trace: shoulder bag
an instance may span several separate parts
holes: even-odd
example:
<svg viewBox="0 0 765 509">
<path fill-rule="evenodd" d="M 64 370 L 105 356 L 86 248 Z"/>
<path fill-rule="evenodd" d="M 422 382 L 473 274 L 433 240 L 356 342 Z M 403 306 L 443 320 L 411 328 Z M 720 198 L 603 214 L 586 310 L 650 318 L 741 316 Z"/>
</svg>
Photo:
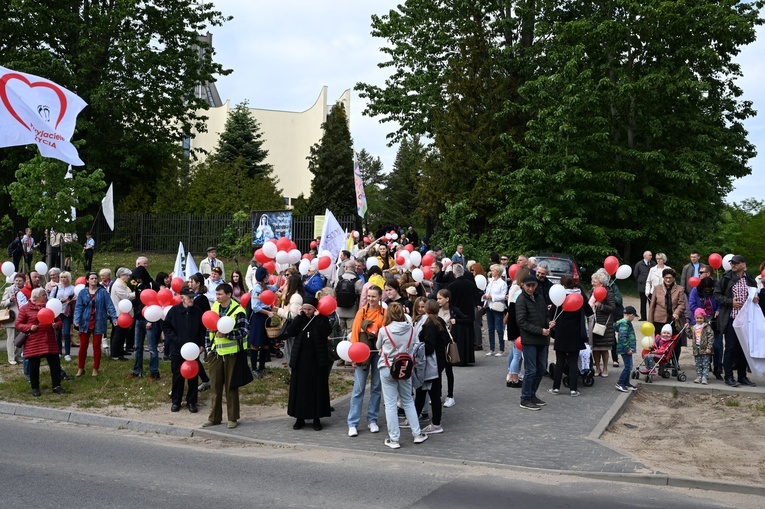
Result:
<svg viewBox="0 0 765 509">
<path fill-rule="evenodd" d="M 18 348 L 22 348 L 25 344 L 26 341 L 28 337 L 28 334 L 24 332 L 16 331 L 16 333 L 14 339 L 14 345 Z"/>
<path fill-rule="evenodd" d="M 10 309 L 0 309 L 0 323 L 11 322 L 9 321 L 14 321 L 16 317 L 14 311 Z"/>
<path fill-rule="evenodd" d="M 458 346 L 454 340 L 447 326 L 447 332 L 449 335 L 450 341 L 446 348 L 446 360 L 451 364 L 460 364 L 461 360 Z"/>
<path fill-rule="evenodd" d="M 254 380 L 253 375 L 248 365 L 248 352 L 243 349 L 242 339 L 238 340 L 238 350 L 235 356 L 235 364 L 230 382 L 230 388 L 235 389 L 248 384 Z"/>
<path fill-rule="evenodd" d="M 611 317 L 611 315 L 608 316 L 605 324 L 601 324 L 597 323 L 597 311 L 595 314 L 595 319 L 596 323 L 593 326 L 592 331 L 594 335 L 604 336 L 606 332 L 608 323 Z"/>
</svg>

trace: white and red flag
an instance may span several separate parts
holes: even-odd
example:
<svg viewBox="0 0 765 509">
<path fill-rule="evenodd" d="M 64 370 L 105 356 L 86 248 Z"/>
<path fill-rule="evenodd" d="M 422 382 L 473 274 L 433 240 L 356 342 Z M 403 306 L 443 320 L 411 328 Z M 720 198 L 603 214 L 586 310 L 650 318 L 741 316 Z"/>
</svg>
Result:
<svg viewBox="0 0 765 509">
<path fill-rule="evenodd" d="M 14 71 L 0 66 L 0 148 L 31 144 L 36 144 L 44 157 L 55 158 L 75 166 L 85 166 L 79 157 L 76 149 L 70 141 L 74 131 L 77 116 L 87 104 L 78 96 L 66 89 L 46 79 L 33 75 Z"/>
</svg>

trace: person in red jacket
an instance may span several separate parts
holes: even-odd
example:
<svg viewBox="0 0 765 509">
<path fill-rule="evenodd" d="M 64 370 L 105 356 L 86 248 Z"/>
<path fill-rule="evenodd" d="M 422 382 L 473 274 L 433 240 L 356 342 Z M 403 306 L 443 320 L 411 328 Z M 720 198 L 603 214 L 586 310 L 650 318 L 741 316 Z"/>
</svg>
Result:
<svg viewBox="0 0 765 509">
<path fill-rule="evenodd" d="M 50 324 L 41 324 L 37 317 L 40 310 L 44 309 L 47 298 L 44 288 L 36 288 L 32 290 L 30 302 L 21 308 L 15 323 L 16 332 L 28 333 L 28 337 L 24 346 L 24 356 L 28 361 L 31 387 L 33 396 L 40 396 L 40 364 L 42 357 L 46 358 L 49 366 L 52 382 L 52 391 L 57 394 L 64 394 L 64 389 L 60 386 L 61 376 L 61 369 L 59 356 L 60 352 L 55 335 L 55 329 L 61 328 L 62 322 L 60 316 L 55 318 L 54 322 Z"/>
</svg>

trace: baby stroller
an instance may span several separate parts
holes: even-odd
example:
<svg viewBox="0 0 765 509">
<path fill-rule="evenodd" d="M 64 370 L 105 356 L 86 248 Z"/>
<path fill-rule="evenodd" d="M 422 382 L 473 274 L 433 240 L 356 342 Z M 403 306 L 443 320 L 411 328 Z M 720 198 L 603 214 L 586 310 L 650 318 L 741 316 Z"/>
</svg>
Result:
<svg viewBox="0 0 765 509">
<path fill-rule="evenodd" d="M 677 334 L 672 336 L 670 340 L 661 344 L 657 347 L 652 348 L 649 352 L 644 350 L 642 362 L 633 370 L 632 379 L 638 379 L 644 374 L 646 383 L 652 383 L 652 377 L 657 375 L 665 379 L 675 376 L 678 381 L 683 382 L 687 380 L 686 374 L 680 370 L 677 358 L 675 354 L 675 347 L 681 336 L 684 332 L 688 324 Z"/>
<path fill-rule="evenodd" d="M 586 387 L 590 387 L 594 385 L 594 361 L 592 354 L 591 348 L 587 343 L 584 349 L 580 350 L 577 360 L 579 367 L 579 371 L 582 381 L 582 385 Z M 568 363 L 573 359 L 567 355 L 566 362 L 563 367 L 563 373 L 562 384 L 568 388 L 570 382 L 568 374 Z M 553 380 L 556 367 L 556 363 L 550 363 L 549 368 L 549 376 Z"/>
</svg>

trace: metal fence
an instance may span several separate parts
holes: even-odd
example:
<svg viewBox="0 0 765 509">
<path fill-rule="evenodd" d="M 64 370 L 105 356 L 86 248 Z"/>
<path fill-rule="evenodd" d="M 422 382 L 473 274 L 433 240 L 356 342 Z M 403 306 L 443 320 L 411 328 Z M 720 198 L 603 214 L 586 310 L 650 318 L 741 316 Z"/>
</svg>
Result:
<svg viewBox="0 0 765 509">
<path fill-rule="evenodd" d="M 194 253 L 204 253 L 207 247 L 217 245 L 224 231 L 234 220 L 233 214 L 207 215 L 191 214 L 119 214 L 115 215 L 115 231 L 110 230 L 103 216 L 99 214 L 92 231 L 100 250 L 106 250 L 148 252 L 177 252 L 179 242 L 183 243 L 186 251 Z M 292 216 L 292 239 L 303 253 L 309 249 L 310 242 L 314 237 L 314 216 Z M 350 215 L 336 217 L 341 226 L 350 230 L 356 228 L 356 216 Z M 252 222 L 247 220 L 247 232 L 253 232 Z"/>
</svg>

